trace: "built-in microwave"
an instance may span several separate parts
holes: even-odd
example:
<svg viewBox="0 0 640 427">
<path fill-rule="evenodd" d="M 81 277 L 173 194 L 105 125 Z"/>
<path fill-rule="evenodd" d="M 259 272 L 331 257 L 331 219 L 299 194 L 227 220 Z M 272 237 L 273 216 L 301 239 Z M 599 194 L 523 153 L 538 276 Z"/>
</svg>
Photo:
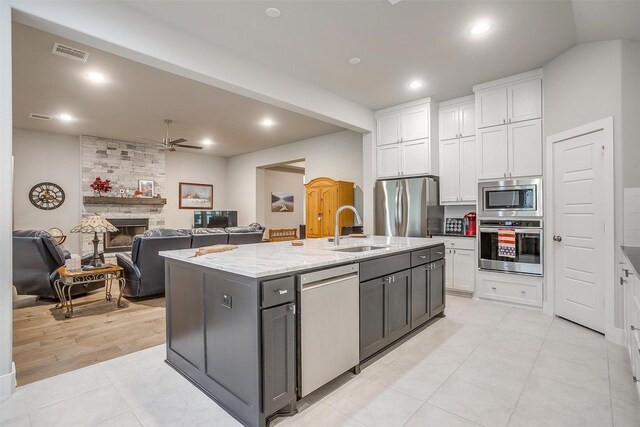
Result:
<svg viewBox="0 0 640 427">
<path fill-rule="evenodd" d="M 514 179 L 480 182 L 478 189 L 479 200 L 478 201 L 478 217 L 543 217 L 542 202 L 542 179 L 538 178 L 523 178 L 521 179 Z"/>
</svg>

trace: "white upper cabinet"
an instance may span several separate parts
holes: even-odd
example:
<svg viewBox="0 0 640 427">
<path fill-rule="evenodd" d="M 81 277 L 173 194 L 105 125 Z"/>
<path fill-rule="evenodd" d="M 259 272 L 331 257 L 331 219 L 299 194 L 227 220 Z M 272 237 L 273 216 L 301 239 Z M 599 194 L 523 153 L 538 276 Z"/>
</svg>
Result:
<svg viewBox="0 0 640 427">
<path fill-rule="evenodd" d="M 460 157 L 459 161 L 460 177 L 460 190 L 459 188 L 460 201 L 466 204 L 476 202 L 477 185 L 476 166 L 476 141 L 475 137 L 462 138 L 459 143 Z"/>
<path fill-rule="evenodd" d="M 476 117 L 478 128 L 476 151 L 477 179 L 511 178 L 542 175 L 543 144 L 542 129 L 542 70 L 536 70 L 474 87 L 476 98 Z"/>
<path fill-rule="evenodd" d="M 377 146 L 397 143 L 400 141 L 400 129 L 401 123 L 399 114 L 391 114 L 382 116 L 377 119 Z"/>
<path fill-rule="evenodd" d="M 437 122 L 433 122 L 435 118 L 434 106 L 428 98 L 390 108 L 376 112 L 377 127 L 376 150 L 377 178 L 384 178 L 433 174 L 437 173 L 438 165 L 437 145 L 433 148 L 432 143 L 433 139 L 430 134 L 432 129 L 437 130 Z"/>
<path fill-rule="evenodd" d="M 429 122 L 429 114 L 430 108 L 429 104 L 424 104 L 386 113 L 377 117 L 377 146 L 428 138 L 430 129 Z"/>
<path fill-rule="evenodd" d="M 477 174 L 479 179 L 511 178 L 542 175 L 542 127 L 541 120 L 534 120 L 478 130 L 477 155 Z"/>
<path fill-rule="evenodd" d="M 508 125 L 509 133 L 508 149 L 509 157 L 509 177 L 533 176 L 542 175 L 542 125 L 540 119 L 517 123 Z"/>
<path fill-rule="evenodd" d="M 439 111 L 439 131 L 440 141 L 445 140 L 475 135 L 476 131 L 475 118 L 475 103 L 472 96 L 456 100 L 448 101 L 442 105 Z"/>
<path fill-rule="evenodd" d="M 542 118 L 542 75 L 540 69 L 532 72 L 522 74 L 493 82 L 475 86 L 476 98 L 476 119 L 478 128 L 482 128 Z"/>
<path fill-rule="evenodd" d="M 460 200 L 460 141 L 457 139 L 440 141 L 440 203 L 443 204 L 456 204 Z"/>
<path fill-rule="evenodd" d="M 478 130 L 476 150 L 477 162 L 476 161 L 478 179 L 506 178 L 508 167 L 508 131 L 507 126 L 500 126 L 488 128 Z"/>
<path fill-rule="evenodd" d="M 401 174 L 400 159 L 400 148 L 399 144 L 392 144 L 394 145 L 389 145 L 378 147 L 377 152 L 377 174 L 378 178 L 385 178 L 396 177 Z"/>
<path fill-rule="evenodd" d="M 439 111 L 439 125 L 440 139 L 441 141 L 450 139 L 454 139 L 459 137 L 459 110 L 458 106 L 451 106 L 453 107 L 441 108 Z"/>
<path fill-rule="evenodd" d="M 529 80 L 514 84 L 508 86 L 508 117 L 509 123 L 541 118 L 542 116 L 542 80 L 538 78 L 533 80 Z"/>
<path fill-rule="evenodd" d="M 449 205 L 458 204 L 473 204 L 476 200 L 476 149 L 474 136 L 469 138 L 455 139 L 440 142 L 440 200 L 441 204 Z"/>
<path fill-rule="evenodd" d="M 419 175 L 429 174 L 430 170 L 430 145 L 428 139 L 404 142 L 400 145 L 401 153 L 401 174 L 404 176 Z"/>
<path fill-rule="evenodd" d="M 508 115 L 507 100 L 507 87 L 500 87 L 476 93 L 476 107 L 477 127 L 482 128 L 505 124 Z"/>
<path fill-rule="evenodd" d="M 420 139 L 424 139 L 429 137 L 429 105 L 427 104 L 406 109 L 401 111 L 400 115 L 402 124 L 401 129 L 400 140 L 401 142 L 412 141 Z"/>
<path fill-rule="evenodd" d="M 471 101 L 460 105 L 459 110 L 460 124 L 459 126 L 461 137 L 465 137 L 472 136 L 476 135 L 476 122 L 475 105 L 475 101 Z"/>
</svg>

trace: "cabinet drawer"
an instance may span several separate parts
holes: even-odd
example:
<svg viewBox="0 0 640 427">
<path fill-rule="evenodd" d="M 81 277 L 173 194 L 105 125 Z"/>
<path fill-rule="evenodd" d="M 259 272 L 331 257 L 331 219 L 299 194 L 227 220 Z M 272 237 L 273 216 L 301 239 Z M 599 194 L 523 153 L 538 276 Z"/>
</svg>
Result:
<svg viewBox="0 0 640 427">
<path fill-rule="evenodd" d="M 411 266 L 413 267 L 421 265 L 430 262 L 431 258 L 430 253 L 430 249 L 422 249 L 424 250 L 415 251 L 411 253 Z"/>
<path fill-rule="evenodd" d="M 404 253 L 398 255 L 390 256 L 360 263 L 360 282 L 366 281 L 372 279 L 410 268 L 411 262 L 411 253 Z"/>
<path fill-rule="evenodd" d="M 440 245 L 429 249 L 431 250 L 430 251 L 430 261 L 432 262 L 445 258 L 445 249 L 444 245 Z"/>
<path fill-rule="evenodd" d="M 478 283 L 477 296 L 480 297 L 516 303 L 538 307 L 542 307 L 542 284 L 533 283 L 529 284 L 520 283 L 516 283 L 489 278 L 481 278 Z"/>
<path fill-rule="evenodd" d="M 471 250 L 475 250 L 476 244 L 476 239 L 468 237 L 447 237 L 448 240 L 445 243 L 445 247 L 448 249 L 458 249 Z"/>
<path fill-rule="evenodd" d="M 295 284 L 293 275 L 288 277 L 284 277 L 267 281 L 261 283 L 262 295 L 262 307 L 265 308 L 292 301 L 294 300 L 294 296 Z"/>
</svg>

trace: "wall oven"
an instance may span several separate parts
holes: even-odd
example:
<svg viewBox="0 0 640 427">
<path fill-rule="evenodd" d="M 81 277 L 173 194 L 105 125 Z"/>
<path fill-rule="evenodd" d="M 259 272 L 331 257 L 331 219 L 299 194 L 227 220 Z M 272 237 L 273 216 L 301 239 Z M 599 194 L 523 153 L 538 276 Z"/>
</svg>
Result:
<svg viewBox="0 0 640 427">
<path fill-rule="evenodd" d="M 543 276 L 543 221 L 536 219 L 517 219 L 513 220 L 495 219 L 481 220 L 479 224 L 479 244 L 478 256 L 480 269 L 485 270 Z M 514 233 L 515 248 L 511 256 L 501 256 L 499 249 L 499 232 L 502 228 Z"/>
<path fill-rule="evenodd" d="M 479 184 L 478 193 L 479 197 L 478 204 L 478 217 L 543 217 L 542 202 L 542 180 L 539 178 L 524 178 L 522 179 L 515 179 L 481 182 Z"/>
</svg>

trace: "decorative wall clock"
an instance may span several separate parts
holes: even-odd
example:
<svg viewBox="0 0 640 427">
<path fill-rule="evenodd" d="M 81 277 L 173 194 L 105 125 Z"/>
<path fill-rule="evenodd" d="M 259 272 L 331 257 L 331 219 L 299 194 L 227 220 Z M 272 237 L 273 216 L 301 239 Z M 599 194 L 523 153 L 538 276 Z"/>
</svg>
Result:
<svg viewBox="0 0 640 427">
<path fill-rule="evenodd" d="M 49 182 L 43 182 L 33 186 L 29 193 L 29 198 L 32 204 L 39 209 L 48 210 L 52 210 L 61 206 L 64 202 L 65 198 L 65 194 L 62 188 L 57 184 Z"/>
</svg>

